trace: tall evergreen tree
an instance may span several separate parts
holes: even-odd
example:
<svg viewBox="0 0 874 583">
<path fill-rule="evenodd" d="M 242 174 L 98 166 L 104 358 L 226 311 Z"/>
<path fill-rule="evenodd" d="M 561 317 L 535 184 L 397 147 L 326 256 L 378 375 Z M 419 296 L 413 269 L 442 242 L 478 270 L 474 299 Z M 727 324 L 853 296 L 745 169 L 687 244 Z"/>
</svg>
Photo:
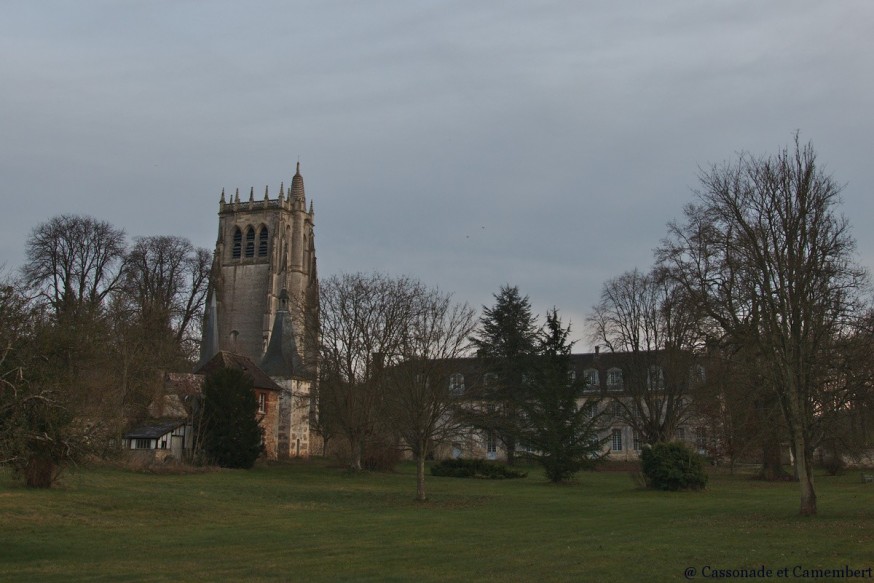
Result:
<svg viewBox="0 0 874 583">
<path fill-rule="evenodd" d="M 556 308 L 547 313 L 545 325 L 538 341 L 538 354 L 527 374 L 525 384 L 527 397 L 518 404 L 524 424 L 520 433 L 521 443 L 531 451 L 530 456 L 543 466 L 548 478 L 555 483 L 570 480 L 577 471 L 595 463 L 601 456 L 601 443 L 598 438 L 598 404 L 596 399 L 581 400 L 585 381 L 573 377 L 570 354 L 574 342 L 569 341 L 570 326 L 564 328 Z"/>
<path fill-rule="evenodd" d="M 471 415 L 474 424 L 493 435 L 505 448 L 508 464 L 513 465 L 521 426 L 517 404 L 525 397 L 525 385 L 523 381 L 531 364 L 531 359 L 537 351 L 538 327 L 527 296 L 522 297 L 517 286 L 504 285 L 496 295 L 494 307 L 484 307 L 479 329 L 471 339 L 479 358 L 483 359 L 487 369 L 480 395 L 483 406 Z"/>
<path fill-rule="evenodd" d="M 257 419 L 258 404 L 254 393 L 252 379 L 241 370 L 225 368 L 215 372 L 205 380 L 203 390 L 203 409 L 198 428 L 204 452 L 209 460 L 223 467 L 249 469 L 262 452 L 262 430 Z"/>
</svg>

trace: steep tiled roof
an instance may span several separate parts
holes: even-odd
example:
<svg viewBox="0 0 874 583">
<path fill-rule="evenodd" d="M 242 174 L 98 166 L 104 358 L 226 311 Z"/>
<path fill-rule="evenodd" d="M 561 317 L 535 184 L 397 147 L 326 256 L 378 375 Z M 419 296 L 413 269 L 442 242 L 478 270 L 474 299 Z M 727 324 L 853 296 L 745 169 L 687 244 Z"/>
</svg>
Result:
<svg viewBox="0 0 874 583">
<path fill-rule="evenodd" d="M 198 369 L 196 372 L 200 374 L 208 375 L 222 368 L 229 368 L 241 370 L 247 374 L 253 381 L 253 386 L 259 389 L 281 391 L 281 387 L 275 382 L 260 368 L 249 359 L 244 356 L 226 351 L 219 351 L 216 355 Z"/>
</svg>

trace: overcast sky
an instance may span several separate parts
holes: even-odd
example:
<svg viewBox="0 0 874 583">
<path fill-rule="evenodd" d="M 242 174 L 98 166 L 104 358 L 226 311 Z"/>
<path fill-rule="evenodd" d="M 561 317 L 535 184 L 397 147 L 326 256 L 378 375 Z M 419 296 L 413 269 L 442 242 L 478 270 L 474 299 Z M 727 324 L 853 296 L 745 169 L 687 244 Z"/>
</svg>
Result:
<svg viewBox="0 0 874 583">
<path fill-rule="evenodd" d="M 33 226 L 59 213 L 88 214 L 123 228 L 130 237 L 161 234 L 185 235 L 199 246 L 214 248 L 220 190 L 277 194 L 281 180 L 288 186 L 297 160 L 316 213 L 316 243 L 321 277 L 348 271 L 383 271 L 414 276 L 480 308 L 504 283 L 517 284 L 540 314 L 554 305 L 573 322 L 579 350 L 591 349 L 583 323 L 605 280 L 635 267 L 646 269 L 669 220 L 679 217 L 702 167 L 733 158 L 739 150 L 767 155 L 790 143 L 797 129 L 845 189 L 843 212 L 852 220 L 862 265 L 874 267 L 874 199 L 871 195 L 874 130 L 874 2 L 801 0 L 469 1 L 231 1 L 11 0 L 0 5 L 0 190 L 0 264 L 13 271 L 24 261 L 24 244 Z"/>
</svg>

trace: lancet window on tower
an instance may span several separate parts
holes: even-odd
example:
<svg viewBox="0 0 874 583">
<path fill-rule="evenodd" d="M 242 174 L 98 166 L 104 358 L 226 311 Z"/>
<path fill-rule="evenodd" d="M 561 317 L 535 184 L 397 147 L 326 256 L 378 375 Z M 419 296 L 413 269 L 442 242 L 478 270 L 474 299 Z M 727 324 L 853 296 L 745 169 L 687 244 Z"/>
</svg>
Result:
<svg viewBox="0 0 874 583">
<path fill-rule="evenodd" d="M 245 257 L 248 258 L 254 257 L 255 243 L 255 233 L 253 227 L 248 227 L 246 234 L 246 240 Z"/>
<path fill-rule="evenodd" d="M 266 257 L 268 248 L 268 230 L 266 226 L 262 226 L 259 232 L 259 236 L 258 257 Z"/>
<path fill-rule="evenodd" d="M 242 237 L 242 233 L 239 228 L 235 228 L 233 236 L 232 257 L 234 259 L 238 259 L 241 257 Z"/>
</svg>

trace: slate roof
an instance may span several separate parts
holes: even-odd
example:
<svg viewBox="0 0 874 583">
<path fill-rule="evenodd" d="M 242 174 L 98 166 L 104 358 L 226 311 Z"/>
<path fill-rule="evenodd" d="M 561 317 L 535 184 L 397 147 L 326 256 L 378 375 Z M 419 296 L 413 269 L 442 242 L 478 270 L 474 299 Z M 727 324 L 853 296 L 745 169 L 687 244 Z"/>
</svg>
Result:
<svg viewBox="0 0 874 583">
<path fill-rule="evenodd" d="M 227 351 L 220 351 L 195 372 L 199 374 L 208 375 L 222 368 L 230 368 L 241 370 L 249 376 L 253 381 L 253 387 L 258 389 L 276 391 L 280 391 L 283 389 L 274 381 L 260 368 L 245 356 Z"/>
<path fill-rule="evenodd" d="M 185 424 L 185 420 L 172 420 L 156 421 L 150 424 L 140 426 L 124 434 L 124 439 L 157 439 Z"/>
<path fill-rule="evenodd" d="M 269 343 L 265 354 L 261 362 L 262 369 L 270 376 L 287 378 L 301 375 L 303 368 L 296 344 L 292 321 L 287 310 L 288 295 L 286 290 L 282 290 L 280 297 L 280 307 L 277 311 L 275 318 Z"/>
</svg>

